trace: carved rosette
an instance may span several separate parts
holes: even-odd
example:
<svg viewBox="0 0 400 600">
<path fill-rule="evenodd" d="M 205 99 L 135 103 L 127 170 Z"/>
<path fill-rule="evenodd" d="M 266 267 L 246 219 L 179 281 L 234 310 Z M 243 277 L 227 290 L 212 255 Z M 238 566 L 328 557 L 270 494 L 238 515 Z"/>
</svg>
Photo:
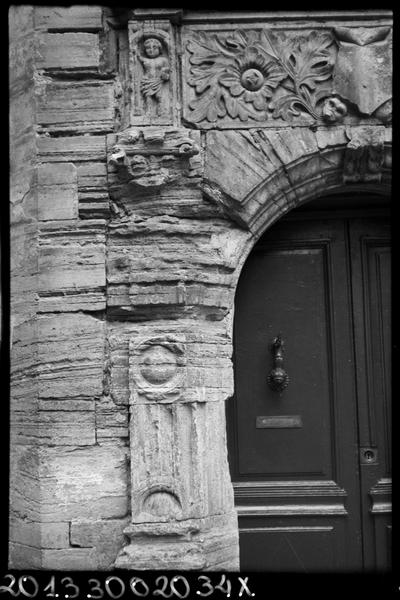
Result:
<svg viewBox="0 0 400 600">
<path fill-rule="evenodd" d="M 312 122 L 323 118 L 322 111 L 322 101 L 331 95 L 332 75 L 337 50 L 332 33 L 316 31 L 301 35 L 263 29 L 212 33 L 197 31 L 190 32 L 186 46 L 189 57 L 187 61 L 187 101 L 185 116 L 190 122 L 207 126 L 227 120 L 255 123 L 264 122 L 272 118 L 290 121 L 299 117 Z"/>
<path fill-rule="evenodd" d="M 141 341 L 131 340 L 130 347 L 130 386 L 132 403 L 137 403 L 142 400 L 166 403 L 179 399 L 184 388 L 186 359 L 185 354 L 185 347 L 183 341 L 171 336 L 153 337 Z"/>
</svg>

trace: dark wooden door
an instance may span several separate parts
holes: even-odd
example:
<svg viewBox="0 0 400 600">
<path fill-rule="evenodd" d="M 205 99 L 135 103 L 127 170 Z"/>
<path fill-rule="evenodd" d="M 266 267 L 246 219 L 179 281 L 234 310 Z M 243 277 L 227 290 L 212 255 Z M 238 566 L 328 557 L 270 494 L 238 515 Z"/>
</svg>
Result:
<svg viewBox="0 0 400 600">
<path fill-rule="evenodd" d="M 378 216 L 357 218 L 336 212 L 299 214 L 274 226 L 257 245 L 246 262 L 237 288 L 234 334 L 235 396 L 228 405 L 228 435 L 231 472 L 239 518 L 241 570 L 331 572 L 389 569 L 390 563 L 390 339 L 390 255 L 388 219 Z M 271 343 L 279 333 L 284 341 L 284 368 L 289 377 L 289 386 L 282 392 L 272 390 L 266 379 L 273 366 Z"/>
</svg>

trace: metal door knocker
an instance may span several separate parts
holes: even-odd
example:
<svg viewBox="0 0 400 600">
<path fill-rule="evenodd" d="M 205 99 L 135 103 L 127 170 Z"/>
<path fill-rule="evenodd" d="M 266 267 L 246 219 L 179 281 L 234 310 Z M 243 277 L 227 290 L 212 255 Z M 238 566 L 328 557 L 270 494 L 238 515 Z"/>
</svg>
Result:
<svg viewBox="0 0 400 600">
<path fill-rule="evenodd" d="M 268 384 L 273 391 L 283 392 L 289 383 L 289 376 L 283 368 L 283 353 L 284 343 L 280 334 L 273 340 L 271 347 L 273 358 L 273 368 L 270 372 L 267 379 Z"/>
</svg>

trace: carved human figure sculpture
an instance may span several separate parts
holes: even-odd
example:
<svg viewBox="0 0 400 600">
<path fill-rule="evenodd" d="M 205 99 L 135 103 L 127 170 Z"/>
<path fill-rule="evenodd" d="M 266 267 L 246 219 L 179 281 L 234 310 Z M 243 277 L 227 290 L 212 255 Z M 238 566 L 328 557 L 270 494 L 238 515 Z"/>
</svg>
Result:
<svg viewBox="0 0 400 600">
<path fill-rule="evenodd" d="M 159 115 L 161 110 L 160 106 L 162 86 L 170 78 L 169 65 L 168 59 L 162 55 L 162 45 L 160 40 L 154 37 L 150 37 L 144 40 L 143 47 L 145 56 L 138 54 L 139 59 L 143 65 L 144 75 L 141 80 L 140 89 L 144 97 L 145 111 L 153 115 Z"/>
</svg>

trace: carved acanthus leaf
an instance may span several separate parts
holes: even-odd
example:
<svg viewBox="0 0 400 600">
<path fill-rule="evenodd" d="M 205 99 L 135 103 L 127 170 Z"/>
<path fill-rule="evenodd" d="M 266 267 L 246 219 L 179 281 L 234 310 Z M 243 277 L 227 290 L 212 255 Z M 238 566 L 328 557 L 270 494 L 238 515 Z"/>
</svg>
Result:
<svg viewBox="0 0 400 600">
<path fill-rule="evenodd" d="M 320 83 L 330 79 L 334 62 L 334 50 L 333 39 L 330 34 L 312 31 L 307 36 L 291 37 L 282 32 L 264 31 L 236 31 L 231 34 L 208 34 L 200 32 L 188 42 L 187 48 L 190 53 L 190 76 L 187 83 L 195 89 L 196 96 L 189 104 L 190 110 L 190 120 L 197 123 L 203 121 L 214 122 L 227 116 L 245 121 L 251 119 L 257 121 L 267 120 L 269 116 L 289 120 L 302 113 L 310 114 L 315 120 L 320 117 L 317 107 L 319 101 L 330 94 L 329 87 L 320 88 Z"/>
</svg>

